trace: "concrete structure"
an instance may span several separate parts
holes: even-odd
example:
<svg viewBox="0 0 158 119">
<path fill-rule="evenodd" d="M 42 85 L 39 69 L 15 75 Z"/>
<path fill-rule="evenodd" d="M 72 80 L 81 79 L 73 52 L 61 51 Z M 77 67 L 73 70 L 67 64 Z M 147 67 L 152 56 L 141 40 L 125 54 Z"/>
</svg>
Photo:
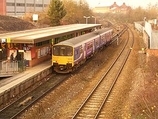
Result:
<svg viewBox="0 0 158 119">
<path fill-rule="evenodd" d="M 41 11 L 45 9 L 46 6 L 47 8 L 48 4 L 49 6 L 50 0 L 0 0 L 0 15 L 7 15 L 16 16 L 20 16 L 26 13 L 33 12 Z"/>
<path fill-rule="evenodd" d="M 12 100 L 16 100 L 19 96 L 23 96 L 20 94 L 24 94 L 21 92 L 25 92 L 31 86 L 35 87 L 34 88 L 39 86 L 41 82 L 43 82 L 47 81 L 46 75 L 47 76 L 53 73 L 52 70 L 51 62 L 50 60 L 28 69 L 25 72 L 16 74 L 11 77 L 7 79 L 9 81 L 4 80 L 0 80 L 0 109 L 2 109 L 8 103 Z M 0 118 L 4 116 L 1 115 L 2 113 L 0 114 Z"/>
</svg>

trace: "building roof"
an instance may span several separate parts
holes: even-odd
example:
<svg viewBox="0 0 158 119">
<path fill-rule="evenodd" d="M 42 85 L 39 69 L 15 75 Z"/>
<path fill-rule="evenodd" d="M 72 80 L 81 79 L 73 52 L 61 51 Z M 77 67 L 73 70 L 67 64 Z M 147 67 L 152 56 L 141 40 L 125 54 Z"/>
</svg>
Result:
<svg viewBox="0 0 158 119">
<path fill-rule="evenodd" d="M 115 1 L 110 7 L 110 9 L 115 8 L 119 8 L 119 7 Z"/>
</svg>

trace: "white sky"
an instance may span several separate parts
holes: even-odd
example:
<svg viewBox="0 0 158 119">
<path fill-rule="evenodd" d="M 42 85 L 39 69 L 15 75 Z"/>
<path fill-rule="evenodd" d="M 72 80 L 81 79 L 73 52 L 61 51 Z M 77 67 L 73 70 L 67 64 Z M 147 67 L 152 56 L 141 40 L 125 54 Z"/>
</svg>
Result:
<svg viewBox="0 0 158 119">
<path fill-rule="evenodd" d="M 154 5 L 157 3 L 158 5 L 158 0 L 86 0 L 90 7 L 103 6 L 109 6 L 113 4 L 115 1 L 117 4 L 118 5 L 122 5 L 124 1 L 126 5 L 129 6 L 133 7 L 134 8 L 139 6 L 143 7 L 147 7 L 149 4 Z"/>
</svg>

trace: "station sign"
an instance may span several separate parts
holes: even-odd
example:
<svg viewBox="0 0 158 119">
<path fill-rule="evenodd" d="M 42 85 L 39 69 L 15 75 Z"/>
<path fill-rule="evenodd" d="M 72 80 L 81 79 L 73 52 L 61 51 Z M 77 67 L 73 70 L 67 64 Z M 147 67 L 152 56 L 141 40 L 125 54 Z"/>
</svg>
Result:
<svg viewBox="0 0 158 119">
<path fill-rule="evenodd" d="M 7 43 L 11 43 L 11 39 L 9 38 L 7 38 Z"/>
<path fill-rule="evenodd" d="M 1 40 L 0 38 L 1 43 L 6 43 L 7 41 L 7 39 L 3 38 Z"/>
<path fill-rule="evenodd" d="M 38 21 L 38 14 L 33 14 L 33 18 L 32 16 L 33 20 L 34 21 L 36 21 L 34 22 Z"/>
<path fill-rule="evenodd" d="M 0 43 L 10 43 L 11 41 L 11 39 L 9 38 L 1 38 L 0 41 Z"/>
<path fill-rule="evenodd" d="M 18 50 L 18 52 L 24 52 L 24 50 Z"/>
</svg>

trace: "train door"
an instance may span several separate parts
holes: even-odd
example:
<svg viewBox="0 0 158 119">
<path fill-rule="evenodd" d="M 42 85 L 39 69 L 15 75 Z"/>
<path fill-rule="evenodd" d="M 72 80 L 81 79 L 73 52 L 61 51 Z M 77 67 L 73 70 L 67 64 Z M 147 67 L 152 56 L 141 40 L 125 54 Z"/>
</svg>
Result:
<svg viewBox="0 0 158 119">
<path fill-rule="evenodd" d="M 90 40 L 92 41 L 87 42 L 85 47 L 86 53 L 86 57 L 88 58 L 92 56 L 93 54 L 93 52 L 94 40 Z"/>
<path fill-rule="evenodd" d="M 99 49 L 100 45 L 100 41 L 99 37 L 96 37 L 94 40 L 94 51 L 97 51 Z"/>
<path fill-rule="evenodd" d="M 82 48 L 84 57 L 85 60 L 86 58 L 86 49 L 85 51 L 86 47 L 85 49 L 85 44 L 86 43 L 82 44 Z"/>
</svg>

